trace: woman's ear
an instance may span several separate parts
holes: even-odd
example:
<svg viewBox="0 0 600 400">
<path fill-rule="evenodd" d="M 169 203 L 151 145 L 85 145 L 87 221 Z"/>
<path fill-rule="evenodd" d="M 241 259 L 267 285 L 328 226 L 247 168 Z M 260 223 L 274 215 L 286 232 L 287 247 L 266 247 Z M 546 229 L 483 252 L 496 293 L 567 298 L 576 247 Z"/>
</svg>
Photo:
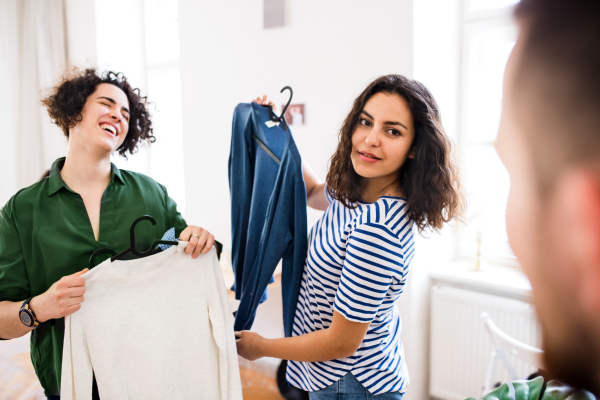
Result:
<svg viewBox="0 0 600 400">
<path fill-rule="evenodd" d="M 413 159 L 414 159 L 415 155 L 415 150 L 414 146 L 413 146 L 410 151 L 409 156 L 408 154 L 408 158 Z"/>
</svg>

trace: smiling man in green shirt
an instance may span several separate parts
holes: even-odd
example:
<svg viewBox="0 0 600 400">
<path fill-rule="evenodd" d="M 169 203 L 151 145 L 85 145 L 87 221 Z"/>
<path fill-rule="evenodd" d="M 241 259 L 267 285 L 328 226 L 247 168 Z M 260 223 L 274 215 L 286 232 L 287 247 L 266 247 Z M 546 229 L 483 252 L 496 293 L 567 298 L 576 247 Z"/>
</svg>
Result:
<svg viewBox="0 0 600 400">
<path fill-rule="evenodd" d="M 62 127 L 69 140 L 66 158 L 58 159 L 52 166 L 49 176 L 14 195 L 0 211 L 0 339 L 10 339 L 22 336 L 31 331 L 31 358 L 37 375 L 48 399 L 59 399 L 60 389 L 64 327 L 63 317 L 76 312 L 84 301 L 85 280 L 81 275 L 86 272 L 91 254 L 99 248 L 107 247 L 119 252 L 129 247 L 129 232 L 132 222 L 140 216 L 151 215 L 157 224 L 142 223 L 136 231 L 136 248 L 146 249 L 173 226 L 181 240 L 190 241 L 185 251 L 193 257 L 209 251 L 215 240 L 210 233 L 198 226 L 188 226 L 163 186 L 145 175 L 119 169 L 109 161 L 115 150 L 124 155 L 133 153 L 141 141 L 153 142 L 152 127 L 145 99 L 135 92 L 123 76 L 108 72 L 99 77 L 94 69 L 69 73 L 44 102 L 54 123 Z M 148 321 L 149 325 L 161 321 Z"/>
<path fill-rule="evenodd" d="M 171 227 L 175 227 L 177 236 L 188 226 L 164 187 L 146 176 L 119 169 L 112 163 L 111 180 L 103 196 L 100 211 L 100 237 L 96 242 L 82 198 L 65 184 L 60 173 L 65 161 L 63 157 L 53 164 L 49 177 L 17 193 L 0 212 L 0 299 L 18 302 L 42 294 L 63 277 L 77 273 L 88 266 L 90 256 L 96 249 L 108 247 L 118 252 L 129 247 L 129 229 L 134 219 L 147 214 L 153 216 L 157 222 L 154 226 L 147 222 L 141 223 L 136 231 L 137 248 L 146 249 Z M 60 382 L 63 335 L 63 319 L 53 326 L 46 322 L 32 332 L 32 360 L 43 387 L 47 390 L 57 388 Z"/>
</svg>

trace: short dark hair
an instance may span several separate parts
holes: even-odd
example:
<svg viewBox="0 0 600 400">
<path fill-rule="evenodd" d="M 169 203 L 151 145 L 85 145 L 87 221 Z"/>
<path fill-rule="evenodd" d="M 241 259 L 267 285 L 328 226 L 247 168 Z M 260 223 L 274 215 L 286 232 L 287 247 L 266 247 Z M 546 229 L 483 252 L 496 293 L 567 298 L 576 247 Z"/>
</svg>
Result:
<svg viewBox="0 0 600 400">
<path fill-rule="evenodd" d="M 515 14 L 520 26 L 519 55 L 512 84 L 514 97 L 512 106 L 518 118 L 526 127 L 526 139 L 529 143 L 540 187 L 544 190 L 551 188 L 561 169 L 569 165 L 590 163 L 599 161 L 600 151 L 600 0 L 522 0 L 516 8 Z"/>
<path fill-rule="evenodd" d="M 106 71 L 100 74 L 93 68 L 83 70 L 73 67 L 66 70 L 57 85 L 50 89 L 48 94 L 42 98 L 42 104 L 47 107 L 51 120 L 63 130 L 65 136 L 69 137 L 69 129 L 75 126 L 82 118 L 81 113 L 88 97 L 96 90 L 97 86 L 103 83 L 111 84 L 121 89 L 128 99 L 130 112 L 129 127 L 125 140 L 117 150 L 124 158 L 129 154 L 134 154 L 141 142 L 145 141 L 149 143 L 155 142 L 151 118 L 148 108 L 149 103 L 146 97 L 141 96 L 138 88 L 133 89 L 123 74 L 110 71 Z"/>
<path fill-rule="evenodd" d="M 360 179 L 351 162 L 352 136 L 359 122 L 360 115 L 369 99 L 377 93 L 385 93 L 396 94 L 406 100 L 414 120 L 415 136 L 412 148 L 414 152 L 414 159 L 408 158 L 399 171 L 398 179 L 410 208 L 409 217 L 421 232 L 427 228 L 441 229 L 444 223 L 462 215 L 465 207 L 458 171 L 451 153 L 451 143 L 443 128 L 437 103 L 427 88 L 421 83 L 396 74 L 377 77 L 355 100 L 351 110 L 341 127 L 337 149 L 330 161 L 330 165 L 326 180 L 328 193 L 347 207 L 354 208 L 361 195 Z"/>
</svg>

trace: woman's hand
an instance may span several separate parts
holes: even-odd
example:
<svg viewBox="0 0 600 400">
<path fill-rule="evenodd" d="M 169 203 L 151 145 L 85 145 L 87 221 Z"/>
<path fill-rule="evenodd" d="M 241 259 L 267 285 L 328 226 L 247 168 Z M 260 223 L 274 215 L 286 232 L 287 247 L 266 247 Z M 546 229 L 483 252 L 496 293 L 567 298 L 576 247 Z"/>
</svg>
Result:
<svg viewBox="0 0 600 400">
<path fill-rule="evenodd" d="M 192 258 L 197 258 L 200 253 L 205 254 L 209 252 L 214 243 L 214 236 L 204 229 L 200 227 L 190 225 L 185 228 L 180 235 L 179 239 L 183 241 L 188 241 L 188 244 L 184 251 L 187 254 L 192 254 Z"/>
<path fill-rule="evenodd" d="M 261 344 L 266 340 L 262 336 L 254 332 L 250 331 L 236 331 L 235 334 L 237 349 L 238 354 L 244 358 L 253 361 L 257 359 L 265 356 L 261 349 Z"/>
<path fill-rule="evenodd" d="M 261 97 L 258 97 L 255 99 L 253 101 L 260 105 L 267 106 L 267 105 L 273 107 L 273 110 L 276 111 L 276 106 L 274 103 L 271 99 L 269 99 L 267 95 L 263 95 L 261 99 Z"/>
</svg>

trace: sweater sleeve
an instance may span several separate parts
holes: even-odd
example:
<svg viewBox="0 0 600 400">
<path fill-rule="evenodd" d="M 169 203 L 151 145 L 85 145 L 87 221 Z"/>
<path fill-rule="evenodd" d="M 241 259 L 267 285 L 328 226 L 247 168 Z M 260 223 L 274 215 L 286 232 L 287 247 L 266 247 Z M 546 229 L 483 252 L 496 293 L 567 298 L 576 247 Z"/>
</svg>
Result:
<svg viewBox="0 0 600 400">
<path fill-rule="evenodd" d="M 360 224 L 354 229 L 348 240 L 345 259 L 340 280 L 335 299 L 334 308 L 347 319 L 355 322 L 370 323 L 376 316 L 380 308 L 386 307 L 393 308 L 393 303 L 386 302 L 386 294 L 390 291 L 397 292 L 403 289 L 405 278 L 403 256 L 403 250 L 397 237 L 384 225 L 374 223 Z"/>
<path fill-rule="evenodd" d="M 210 252 L 211 258 L 211 266 L 207 269 L 211 271 L 207 273 L 205 282 L 208 299 L 208 306 L 213 338 L 219 349 L 219 364 L 220 392 L 222 400 L 235 400 L 242 399 L 241 381 L 234 335 L 233 328 L 233 316 L 229 305 L 229 301 L 219 262 L 216 255 L 216 251 L 213 247 Z"/>
<path fill-rule="evenodd" d="M 92 400 L 92 387 L 93 375 L 92 366 L 86 342 L 85 333 L 81 321 L 81 309 L 77 312 L 65 317 L 65 325 L 62 366 L 61 381 L 61 399 L 66 400 Z"/>
</svg>

